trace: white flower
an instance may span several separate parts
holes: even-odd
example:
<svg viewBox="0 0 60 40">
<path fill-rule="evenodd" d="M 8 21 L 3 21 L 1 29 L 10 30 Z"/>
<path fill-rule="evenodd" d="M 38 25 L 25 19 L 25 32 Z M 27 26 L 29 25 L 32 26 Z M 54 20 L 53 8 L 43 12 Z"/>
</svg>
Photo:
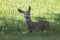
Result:
<svg viewBox="0 0 60 40">
<path fill-rule="evenodd" d="M 25 32 L 22 33 L 25 34 Z"/>
</svg>

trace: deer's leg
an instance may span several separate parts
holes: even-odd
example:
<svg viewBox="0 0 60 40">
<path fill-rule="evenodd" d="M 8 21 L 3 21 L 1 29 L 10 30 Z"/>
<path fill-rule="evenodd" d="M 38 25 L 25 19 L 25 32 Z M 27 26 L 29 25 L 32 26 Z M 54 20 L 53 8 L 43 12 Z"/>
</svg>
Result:
<svg viewBox="0 0 60 40">
<path fill-rule="evenodd" d="M 29 32 L 32 32 L 32 30 L 29 30 Z"/>
<path fill-rule="evenodd" d="M 32 28 L 29 26 L 28 28 L 29 32 L 32 32 Z"/>
</svg>

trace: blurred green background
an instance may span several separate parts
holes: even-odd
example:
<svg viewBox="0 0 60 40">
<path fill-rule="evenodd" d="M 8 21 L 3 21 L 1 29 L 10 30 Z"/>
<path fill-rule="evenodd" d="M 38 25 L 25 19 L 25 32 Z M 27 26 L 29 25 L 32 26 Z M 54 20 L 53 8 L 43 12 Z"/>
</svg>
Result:
<svg viewBox="0 0 60 40">
<path fill-rule="evenodd" d="M 0 0 L 0 40 L 60 40 L 60 0 Z M 28 6 L 31 6 L 31 15 L 30 15 L 33 22 L 39 21 L 38 20 L 46 20 L 49 21 L 51 23 L 53 29 L 54 28 L 54 31 L 49 31 L 49 32 L 32 33 L 32 34 L 28 33 L 26 31 L 29 31 L 27 30 L 26 23 L 25 23 L 25 19 L 23 14 L 20 14 L 17 9 L 19 8 L 19 9 L 26 10 L 28 9 Z M 25 33 L 26 32 L 26 33 Z"/>
</svg>

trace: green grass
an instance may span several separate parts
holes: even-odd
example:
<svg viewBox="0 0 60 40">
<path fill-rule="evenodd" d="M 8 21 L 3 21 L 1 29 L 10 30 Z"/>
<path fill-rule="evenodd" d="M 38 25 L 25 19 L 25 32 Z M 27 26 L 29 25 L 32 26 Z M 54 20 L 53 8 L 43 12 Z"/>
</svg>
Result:
<svg viewBox="0 0 60 40">
<path fill-rule="evenodd" d="M 0 40 L 60 40 L 60 0 L 0 0 Z M 52 30 L 49 30 L 46 32 L 40 32 L 38 33 L 39 32 L 34 33 L 36 32 L 30 33 L 26 32 L 28 31 L 27 28 L 25 21 L 25 19 L 23 14 L 19 14 L 19 13 L 17 9 L 19 8 L 23 10 L 27 10 L 29 5 L 31 6 L 31 16 L 30 14 L 32 21 L 34 21 L 35 22 L 39 20 L 46 20 L 50 22 L 52 26 L 52 29 L 54 28 L 53 32 Z M 24 33 L 25 32 L 27 33 Z"/>
<path fill-rule="evenodd" d="M 54 35 L 46 36 L 47 35 L 43 36 L 45 35 L 39 35 L 34 33 L 32 34 L 28 33 L 30 34 L 24 34 L 21 32 L 16 32 L 6 33 L 2 32 L 2 34 L 0 31 L 1 36 L 0 34 L 0 40 L 60 40 L 60 36 L 54 36 L 56 35 L 52 36 Z"/>
</svg>

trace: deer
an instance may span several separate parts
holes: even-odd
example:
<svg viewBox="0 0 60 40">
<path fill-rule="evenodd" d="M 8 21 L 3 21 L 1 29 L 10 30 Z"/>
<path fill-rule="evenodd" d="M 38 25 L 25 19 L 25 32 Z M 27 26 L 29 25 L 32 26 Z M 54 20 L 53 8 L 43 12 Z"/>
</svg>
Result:
<svg viewBox="0 0 60 40">
<path fill-rule="evenodd" d="M 40 31 L 38 30 L 45 31 L 43 30 L 47 29 L 51 28 L 51 25 L 48 21 L 40 20 L 36 22 L 32 22 L 31 17 L 30 19 L 30 15 L 31 7 L 29 6 L 27 11 L 21 10 L 23 9 L 18 9 L 18 12 L 24 14 L 24 16 L 26 20 L 27 28 L 29 31 L 30 32 L 32 32 L 33 30 L 36 31 Z"/>
</svg>

